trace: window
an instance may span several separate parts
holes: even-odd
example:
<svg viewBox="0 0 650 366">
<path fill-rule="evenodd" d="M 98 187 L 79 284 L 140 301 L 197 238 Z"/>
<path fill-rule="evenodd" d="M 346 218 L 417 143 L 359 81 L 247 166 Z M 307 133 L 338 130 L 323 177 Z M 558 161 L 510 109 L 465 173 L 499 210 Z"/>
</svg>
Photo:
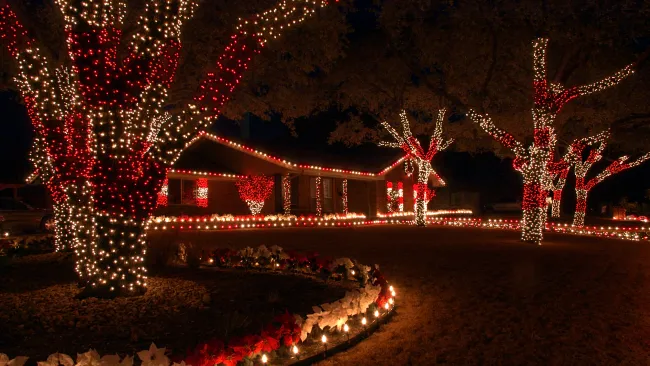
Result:
<svg viewBox="0 0 650 366">
<path fill-rule="evenodd" d="M 310 177 L 310 205 L 311 211 L 315 212 L 316 208 L 316 178 L 314 177 Z"/>
<path fill-rule="evenodd" d="M 168 179 L 168 203 L 171 205 L 197 205 L 196 196 L 196 180 L 188 179 Z"/>
</svg>

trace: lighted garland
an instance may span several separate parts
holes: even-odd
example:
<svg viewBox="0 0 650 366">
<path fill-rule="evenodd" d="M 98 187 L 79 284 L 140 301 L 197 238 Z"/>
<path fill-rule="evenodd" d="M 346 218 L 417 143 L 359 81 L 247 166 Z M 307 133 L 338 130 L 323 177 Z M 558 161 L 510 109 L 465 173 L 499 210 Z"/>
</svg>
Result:
<svg viewBox="0 0 650 366">
<path fill-rule="evenodd" d="M 289 174 L 286 174 L 282 176 L 282 184 L 283 206 L 283 210 L 285 215 L 289 215 L 291 212 L 291 179 Z"/>
<path fill-rule="evenodd" d="M 444 120 L 445 110 L 443 109 L 438 112 L 434 133 L 431 137 L 430 143 L 427 152 L 423 149 L 420 143 L 412 134 L 410 128 L 410 123 L 404 109 L 400 113 L 402 132 L 400 135 L 387 121 L 382 122 L 382 126 L 388 131 L 395 141 L 393 142 L 380 141 L 379 146 L 384 146 L 403 149 L 407 157 L 415 158 L 418 168 L 418 176 L 417 180 L 419 187 L 426 186 L 429 178 L 433 171 L 431 161 L 437 153 L 448 148 L 454 139 L 444 140 L 442 137 L 442 127 Z M 426 225 L 425 212 L 426 212 L 425 195 L 422 194 L 417 197 L 415 204 L 415 225 L 422 226 Z"/>
<path fill-rule="evenodd" d="M 343 179 L 342 184 L 342 199 L 343 213 L 347 215 L 349 213 L 348 202 L 348 181 L 347 179 Z"/>
<path fill-rule="evenodd" d="M 532 113 L 534 131 L 532 144 L 527 148 L 511 134 L 496 127 L 488 115 L 481 115 L 472 110 L 468 111 L 468 116 L 484 130 L 504 146 L 512 150 L 515 155 L 513 167 L 522 174 L 524 185 L 523 199 L 522 236 L 523 241 L 537 244 L 541 244 L 543 237 L 543 231 L 546 221 L 547 192 L 551 187 L 551 178 L 547 165 L 553 161 L 553 153 L 557 139 L 553 124 L 557 115 L 565 104 L 578 97 L 604 90 L 615 85 L 633 73 L 634 64 L 629 65 L 611 76 L 591 84 L 576 87 L 566 88 L 561 84 L 549 82 L 547 75 L 547 66 L 546 53 L 549 39 L 540 38 L 533 41 L 533 67 L 534 71 L 533 86 L 533 93 L 534 105 Z"/>
<path fill-rule="evenodd" d="M 316 206 L 316 216 L 320 217 L 323 214 L 322 209 L 322 180 L 321 176 L 317 176 L 315 179 L 315 184 Z"/>
<path fill-rule="evenodd" d="M 146 0 L 144 12 L 139 18 L 132 37 L 127 41 L 125 58 L 117 57 L 123 38 L 122 29 L 127 7 L 124 1 L 90 0 L 56 0 L 63 15 L 69 61 L 56 68 L 31 40 L 9 5 L 0 5 L 0 36 L 19 67 L 16 82 L 20 89 L 36 134 L 33 162 L 39 173 L 48 176 L 46 185 L 55 199 L 58 243 L 71 242 L 76 254 L 76 268 L 82 282 L 97 294 L 137 293 L 146 289 L 146 270 L 143 265 L 145 248 L 143 224 L 159 202 L 158 192 L 162 187 L 169 168 L 189 141 L 217 116 L 251 62 L 269 40 L 277 37 L 287 28 L 300 23 L 314 14 L 315 9 L 327 5 L 325 1 L 281 0 L 274 8 L 239 22 L 237 29 L 219 57 L 215 70 L 208 73 L 191 103 L 184 105 L 173 115 L 163 112 L 163 106 L 169 103 L 169 89 L 174 79 L 180 55 L 182 25 L 195 13 L 198 0 Z M 63 236 L 74 236 L 71 241 Z"/>
</svg>

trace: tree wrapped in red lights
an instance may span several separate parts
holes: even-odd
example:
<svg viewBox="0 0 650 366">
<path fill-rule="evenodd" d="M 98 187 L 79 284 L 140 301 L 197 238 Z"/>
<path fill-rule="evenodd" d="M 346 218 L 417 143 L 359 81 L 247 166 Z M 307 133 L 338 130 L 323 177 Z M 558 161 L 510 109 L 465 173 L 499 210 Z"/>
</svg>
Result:
<svg viewBox="0 0 650 366">
<path fill-rule="evenodd" d="M 644 155 L 631 162 L 628 162 L 629 156 L 623 156 L 614 161 L 605 168 L 601 173 L 586 181 L 586 176 L 593 165 L 601 160 L 603 156 L 602 153 L 606 146 L 609 136 L 609 132 L 607 131 L 598 135 L 594 138 L 598 146 L 590 150 L 588 155 L 585 159 L 581 156 L 575 161 L 576 191 L 576 207 L 573 220 L 573 226 L 582 227 L 584 223 L 586 212 L 587 197 L 590 190 L 605 179 L 617 173 L 639 165 L 650 158 L 650 152 Z"/>
<path fill-rule="evenodd" d="M 407 154 L 407 158 L 411 158 L 416 161 L 418 169 L 418 194 L 416 198 L 415 209 L 415 224 L 423 227 L 426 223 L 426 213 L 425 190 L 432 171 L 431 161 L 437 153 L 448 148 L 454 139 L 444 140 L 442 137 L 442 125 L 444 121 L 445 113 L 445 109 L 439 111 L 436 121 L 436 126 L 427 151 L 424 150 L 417 138 L 412 135 L 408 118 L 404 109 L 400 114 L 402 129 L 401 135 L 386 121 L 382 122 L 382 126 L 388 131 L 396 142 L 380 142 L 379 145 L 397 148 L 401 148 Z"/>
<path fill-rule="evenodd" d="M 256 215 L 260 213 L 264 205 L 265 200 L 273 193 L 274 180 L 270 177 L 261 175 L 257 176 L 250 176 L 239 179 L 236 183 L 240 197 L 248 205 L 252 215 Z"/>
<path fill-rule="evenodd" d="M 201 83 L 192 101 L 176 108 L 173 114 L 165 111 L 164 106 L 169 103 L 169 91 L 178 67 L 181 47 L 181 29 L 197 8 L 198 0 L 151 0 L 145 2 L 144 12 L 139 18 L 133 35 L 123 41 L 126 2 L 118 0 L 55 0 L 56 5 L 63 14 L 68 60 L 58 66 L 33 42 L 9 5 L 0 4 L 0 36 L 19 67 L 16 82 L 20 89 L 37 137 L 33 158 L 35 165 L 55 199 L 58 226 L 69 216 L 68 232 L 74 239 L 65 238 L 58 230 L 59 242 L 71 240 L 76 252 L 78 273 L 89 293 L 108 296 L 140 293 L 146 289 L 146 270 L 144 265 L 145 241 L 144 225 L 155 206 L 168 169 L 189 141 L 216 117 L 249 66 L 253 57 L 260 52 L 269 40 L 278 37 L 283 31 L 313 15 L 316 9 L 328 4 L 323 0 L 282 0 L 273 8 L 241 21 L 218 58 L 215 69 L 209 72 Z M 126 56 L 120 56 L 123 44 Z"/>
<path fill-rule="evenodd" d="M 557 137 L 553 125 L 556 116 L 568 102 L 579 97 L 601 91 L 615 85 L 633 73 L 634 64 L 630 64 L 611 76 L 590 84 L 568 88 L 558 83 L 550 82 L 547 76 L 547 64 L 546 55 L 548 39 L 540 38 L 533 41 L 533 67 L 534 71 L 533 90 L 534 105 L 532 111 L 534 132 L 532 144 L 527 148 L 511 134 L 498 128 L 487 114 L 483 116 L 470 109 L 468 116 L 484 130 L 506 147 L 512 150 L 515 155 L 513 167 L 522 174 L 524 181 L 522 231 L 522 240 L 529 243 L 541 244 L 547 217 L 546 210 L 546 201 L 547 193 L 551 186 L 551 175 L 548 170 L 548 164 L 552 162 Z"/>
<path fill-rule="evenodd" d="M 549 162 L 547 166 L 547 170 L 550 176 L 550 191 L 552 196 L 551 213 L 551 217 L 560 217 L 561 199 L 563 189 L 565 185 L 568 174 L 572 167 L 578 162 L 586 148 L 595 144 L 599 143 L 606 137 L 606 133 L 602 133 L 597 135 L 585 138 L 575 140 L 568 148 L 563 157 L 558 162 Z"/>
</svg>

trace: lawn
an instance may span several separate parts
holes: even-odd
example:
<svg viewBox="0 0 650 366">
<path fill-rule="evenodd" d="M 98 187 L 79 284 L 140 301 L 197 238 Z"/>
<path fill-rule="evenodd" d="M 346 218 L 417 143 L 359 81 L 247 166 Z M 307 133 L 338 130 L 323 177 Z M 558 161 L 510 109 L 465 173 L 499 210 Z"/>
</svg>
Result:
<svg viewBox="0 0 650 366">
<path fill-rule="evenodd" d="M 549 234 L 543 246 L 537 247 L 520 243 L 516 232 L 438 227 L 374 226 L 348 228 L 245 230 L 193 234 L 185 233 L 178 239 L 210 246 L 238 247 L 276 244 L 288 249 L 317 252 L 334 257 L 348 256 L 366 263 L 377 263 L 398 292 L 398 312 L 392 321 L 359 345 L 326 361 L 325 365 L 424 365 L 428 364 L 571 365 L 649 365 L 650 359 L 650 246 L 646 243 Z"/>
</svg>

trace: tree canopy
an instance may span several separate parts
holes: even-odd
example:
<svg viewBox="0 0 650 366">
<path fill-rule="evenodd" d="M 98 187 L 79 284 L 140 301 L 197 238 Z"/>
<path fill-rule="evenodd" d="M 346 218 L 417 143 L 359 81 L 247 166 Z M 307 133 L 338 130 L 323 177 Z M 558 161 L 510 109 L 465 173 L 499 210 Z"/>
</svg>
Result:
<svg viewBox="0 0 650 366">
<path fill-rule="evenodd" d="M 399 122 L 398 111 L 405 107 L 419 124 L 413 133 L 430 134 L 437 109 L 445 107 L 450 111 L 448 132 L 457 139 L 456 149 L 466 150 L 501 149 L 487 135 L 477 130 L 463 115 L 470 107 L 491 114 L 496 124 L 523 140 L 532 134 L 530 110 L 532 103 L 532 40 L 540 36 L 549 37 L 549 75 L 552 80 L 571 86 L 598 80 L 637 60 L 644 61 L 650 46 L 650 31 L 646 25 L 650 4 L 637 1 L 533 1 L 434 1 L 428 0 L 360 1 L 341 6 L 345 10 L 334 19 L 322 19 L 306 26 L 304 31 L 291 35 L 258 60 L 255 73 L 249 73 L 246 78 L 247 87 L 239 90 L 225 112 L 229 118 L 238 118 L 246 111 L 262 117 L 280 116 L 284 122 L 290 124 L 303 117 L 335 108 L 348 114 L 332 134 L 331 140 L 352 145 L 380 139 L 379 121 Z M 634 151 L 648 145 L 650 110 L 646 85 L 650 79 L 650 65 L 642 64 L 635 75 L 614 88 L 582 99 L 567 107 L 558 117 L 556 123 L 561 146 L 567 146 L 574 139 L 612 127 L 613 149 Z"/>
</svg>

